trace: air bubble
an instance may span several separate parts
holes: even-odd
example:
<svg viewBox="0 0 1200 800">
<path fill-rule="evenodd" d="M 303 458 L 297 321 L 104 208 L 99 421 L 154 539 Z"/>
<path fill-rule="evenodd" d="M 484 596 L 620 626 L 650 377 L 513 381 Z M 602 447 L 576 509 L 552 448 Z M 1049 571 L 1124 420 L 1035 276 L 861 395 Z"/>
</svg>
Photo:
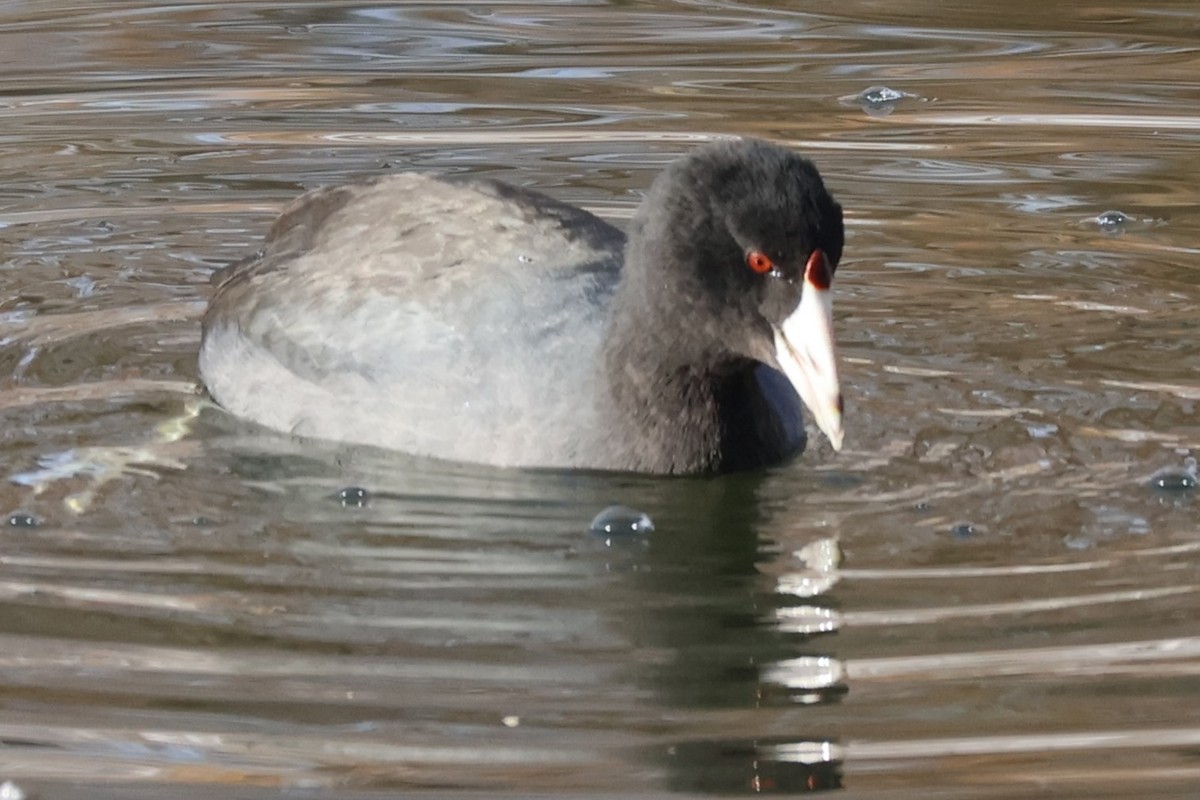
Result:
<svg viewBox="0 0 1200 800">
<path fill-rule="evenodd" d="M 918 97 L 916 95 L 880 85 L 870 87 L 855 95 L 850 95 L 839 98 L 841 104 L 849 106 L 859 106 L 869 115 L 879 117 L 888 115 L 893 111 L 897 103 L 905 99 Z"/>
<path fill-rule="evenodd" d="M 1094 223 L 1104 231 L 1115 232 L 1125 228 L 1134 221 L 1133 218 L 1123 212 L 1116 210 L 1109 210 L 1098 215 L 1093 219 Z"/>
<path fill-rule="evenodd" d="M 1176 492 L 1194 490 L 1197 486 L 1197 478 L 1195 474 L 1189 472 L 1177 470 L 1164 470 L 1155 474 L 1150 481 L 1151 488 L 1167 492 Z"/>
<path fill-rule="evenodd" d="M 339 491 L 337 495 L 339 501 L 343 507 L 364 508 L 369 504 L 370 498 L 370 494 L 365 488 L 359 487 L 346 487 Z"/>
<path fill-rule="evenodd" d="M 621 505 L 614 505 L 606 508 L 594 517 L 589 526 L 589 532 L 595 535 L 607 537 L 625 537 L 646 535 L 654 530 L 653 522 L 647 514 L 636 509 Z"/>
<path fill-rule="evenodd" d="M 886 86 L 873 86 L 860 93 L 859 98 L 860 102 L 865 104 L 878 105 L 897 102 L 905 97 L 905 93 Z"/>
<path fill-rule="evenodd" d="M 956 525 L 951 529 L 951 534 L 954 538 L 961 539 L 968 539 L 973 538 L 980 533 L 979 529 L 973 524 L 964 522 Z"/>
</svg>

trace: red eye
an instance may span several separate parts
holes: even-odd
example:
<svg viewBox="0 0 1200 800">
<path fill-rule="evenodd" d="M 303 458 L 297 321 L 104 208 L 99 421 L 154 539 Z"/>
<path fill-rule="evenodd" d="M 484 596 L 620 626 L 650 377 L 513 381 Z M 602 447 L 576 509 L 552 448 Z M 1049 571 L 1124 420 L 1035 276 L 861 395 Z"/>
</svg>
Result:
<svg viewBox="0 0 1200 800">
<path fill-rule="evenodd" d="M 772 260 L 761 251 L 755 250 L 748 253 L 746 257 L 747 266 L 756 273 L 764 274 L 774 270 L 776 266 Z"/>
</svg>

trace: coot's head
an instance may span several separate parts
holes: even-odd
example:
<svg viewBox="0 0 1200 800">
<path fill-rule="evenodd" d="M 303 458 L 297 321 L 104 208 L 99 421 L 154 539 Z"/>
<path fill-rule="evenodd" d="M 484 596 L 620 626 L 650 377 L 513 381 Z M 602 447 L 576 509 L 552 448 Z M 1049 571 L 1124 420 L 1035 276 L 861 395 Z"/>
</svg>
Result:
<svg viewBox="0 0 1200 800">
<path fill-rule="evenodd" d="M 662 322 L 673 328 L 672 344 L 714 364 L 745 357 L 783 371 L 836 450 L 842 443 L 842 403 L 835 361 L 830 289 L 842 253 L 844 232 L 841 207 L 826 190 L 817 169 L 807 160 L 779 146 L 756 140 L 733 140 L 708 146 L 669 167 L 653 184 L 631 227 L 629 262 L 642 274 L 633 279 Z"/>
</svg>

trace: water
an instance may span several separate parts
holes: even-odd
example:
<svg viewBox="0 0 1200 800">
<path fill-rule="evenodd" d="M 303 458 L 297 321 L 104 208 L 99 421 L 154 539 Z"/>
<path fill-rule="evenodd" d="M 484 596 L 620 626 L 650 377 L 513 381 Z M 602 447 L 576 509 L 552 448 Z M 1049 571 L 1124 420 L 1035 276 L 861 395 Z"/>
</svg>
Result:
<svg viewBox="0 0 1200 800">
<path fill-rule="evenodd" d="M 9 4 L 0 13 L 0 457 L 7 479 L 0 488 L 0 780 L 40 798 L 496 796 L 836 791 L 855 798 L 1194 797 L 1200 782 L 1197 489 L 1200 380 L 1196 78 L 1200 14 L 1192 3 L 810 4 L 634 3 L 339 4 Z M 254 251 L 278 206 L 305 188 L 408 167 L 490 175 L 534 187 L 624 221 L 660 165 L 713 136 L 742 133 L 781 139 L 814 157 L 848 214 L 848 247 L 834 286 L 847 408 L 846 450 L 836 456 L 823 441 L 795 463 L 758 475 L 686 479 L 489 470 L 286 440 L 204 408 L 195 386 L 199 323 L 213 269 Z M 647 513 L 653 533 L 607 539 L 588 533 L 589 521 L 612 504 Z M 902 93 L 885 115 L 845 100 L 875 87 Z"/>
</svg>

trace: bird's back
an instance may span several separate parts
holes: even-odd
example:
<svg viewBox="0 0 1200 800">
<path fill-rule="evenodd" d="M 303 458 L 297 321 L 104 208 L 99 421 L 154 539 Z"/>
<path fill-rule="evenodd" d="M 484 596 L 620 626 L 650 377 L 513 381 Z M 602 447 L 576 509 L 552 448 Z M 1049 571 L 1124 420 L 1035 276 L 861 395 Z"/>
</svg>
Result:
<svg viewBox="0 0 1200 800">
<path fill-rule="evenodd" d="M 212 395 L 231 412 L 279 430 L 454 459 L 506 465 L 576 465 L 584 462 L 597 434 L 595 396 L 602 386 L 596 373 L 611 298 L 621 267 L 624 234 L 593 215 L 544 196 L 495 182 L 404 173 L 367 183 L 308 192 L 285 209 L 258 255 L 223 274 L 205 319 L 200 371 Z"/>
</svg>

